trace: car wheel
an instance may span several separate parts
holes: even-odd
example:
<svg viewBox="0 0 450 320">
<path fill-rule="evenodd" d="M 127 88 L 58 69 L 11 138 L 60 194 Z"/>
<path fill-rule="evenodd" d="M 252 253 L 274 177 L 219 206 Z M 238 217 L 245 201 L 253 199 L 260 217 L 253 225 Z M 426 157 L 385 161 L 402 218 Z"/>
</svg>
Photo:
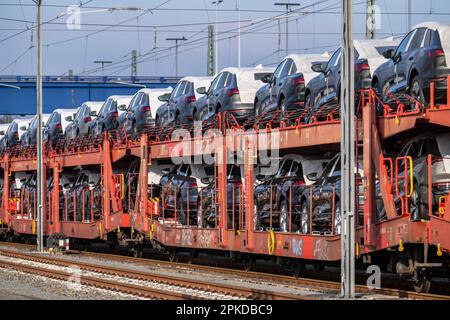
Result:
<svg viewBox="0 0 450 320">
<path fill-rule="evenodd" d="M 419 76 L 417 74 L 412 80 L 410 86 L 410 90 L 409 94 L 414 98 L 418 100 L 419 102 L 423 104 L 425 103 L 425 99 L 422 87 Z"/>
<path fill-rule="evenodd" d="M 335 204 L 334 224 L 334 234 L 341 234 L 342 220 L 341 210 L 340 201 L 336 201 Z"/>
<path fill-rule="evenodd" d="M 181 117 L 179 113 L 177 113 L 175 119 L 175 126 L 180 126 L 181 124 Z"/>
<path fill-rule="evenodd" d="M 160 121 L 159 117 L 156 117 L 155 121 L 155 125 L 156 127 L 160 127 Z"/>
<path fill-rule="evenodd" d="M 186 214 L 184 211 L 183 206 L 183 202 L 181 198 L 180 197 L 177 201 L 177 209 L 176 216 L 177 214 L 177 219 L 182 225 L 186 225 L 187 223 Z"/>
<path fill-rule="evenodd" d="M 138 134 L 139 134 L 137 128 L 136 124 L 137 123 L 133 122 L 132 127 L 132 132 L 134 137 L 137 138 Z"/>
<path fill-rule="evenodd" d="M 286 201 L 284 199 L 281 204 L 280 213 L 280 226 L 281 232 L 287 232 L 288 230 L 288 206 Z"/>
<path fill-rule="evenodd" d="M 419 221 L 421 218 L 421 210 L 422 208 L 420 196 L 417 188 L 417 184 L 415 181 L 413 184 L 413 192 L 410 199 L 410 209 L 409 207 L 412 221 Z"/>
<path fill-rule="evenodd" d="M 286 120 L 288 113 L 287 106 L 285 98 L 283 98 L 280 103 L 279 107 L 280 111 L 280 120 Z"/>
<path fill-rule="evenodd" d="M 301 207 L 300 230 L 302 234 L 308 234 L 309 232 L 309 218 L 310 216 L 306 201 L 304 202 Z"/>
</svg>

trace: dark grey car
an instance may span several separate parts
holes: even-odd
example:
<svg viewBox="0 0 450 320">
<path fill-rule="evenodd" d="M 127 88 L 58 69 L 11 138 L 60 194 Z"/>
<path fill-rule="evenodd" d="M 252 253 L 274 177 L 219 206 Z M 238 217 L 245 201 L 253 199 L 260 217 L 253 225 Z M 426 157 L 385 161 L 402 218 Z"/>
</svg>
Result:
<svg viewBox="0 0 450 320">
<path fill-rule="evenodd" d="M 340 99 L 340 83 L 341 75 L 340 64 L 341 50 L 340 48 L 334 52 L 328 62 L 317 62 L 312 64 L 312 70 L 320 74 L 308 82 L 305 95 L 305 105 L 315 110 L 329 103 L 339 103 Z M 361 59 L 356 49 L 354 53 L 355 63 L 355 91 L 364 88 L 368 88 L 371 84 L 370 67 L 367 59 Z"/>
<path fill-rule="evenodd" d="M 254 105 L 255 109 L 255 115 L 258 116 L 265 112 L 269 112 L 273 110 L 280 110 L 282 118 L 286 116 L 288 111 L 299 108 L 297 102 L 303 102 L 305 97 L 306 82 L 312 78 L 311 63 L 325 57 L 330 57 L 327 55 L 321 55 L 317 54 L 313 55 L 307 54 L 301 55 L 297 54 L 293 54 L 286 57 L 277 67 L 272 76 L 267 76 L 261 80 L 266 83 L 256 93 Z"/>
<path fill-rule="evenodd" d="M 37 124 L 38 124 L 37 120 L 37 116 L 34 116 L 29 125 L 27 130 L 21 137 L 21 145 L 25 146 L 29 146 L 34 145 L 37 143 Z M 49 114 L 43 114 L 42 121 L 44 126 L 50 116 Z"/>
<path fill-rule="evenodd" d="M 438 78 L 439 80 L 435 82 L 435 93 L 436 99 L 444 98 L 447 88 L 447 82 L 445 77 L 449 74 L 446 61 L 446 54 L 443 49 L 443 45 L 440 36 L 441 29 L 450 29 L 449 26 L 438 25 L 437 30 L 434 24 L 429 27 L 425 24 L 414 29 L 405 36 L 399 45 L 396 50 L 392 49 L 385 51 L 383 55 L 389 60 L 378 67 L 374 72 L 372 86 L 383 94 L 390 92 L 394 93 L 399 92 L 406 92 L 420 101 L 425 102 L 429 102 L 429 96 L 430 80 Z"/>
<path fill-rule="evenodd" d="M 170 95 L 161 95 L 160 100 L 166 102 L 158 108 L 156 116 L 156 122 L 157 126 L 166 126 L 174 124 L 177 125 L 189 123 L 195 120 L 198 120 L 197 104 L 196 103 L 197 99 L 202 95 L 197 92 L 197 89 L 203 87 L 209 87 L 213 79 L 212 77 L 186 77 L 180 80 Z"/>
<path fill-rule="evenodd" d="M 70 116 L 74 117 L 73 116 L 77 113 L 77 109 L 55 109 L 52 113 L 43 129 L 43 138 L 44 142 L 48 143 L 52 146 L 56 146 L 57 142 L 63 139 L 65 130 L 70 123 L 70 122 L 65 119 Z"/>
<path fill-rule="evenodd" d="M 131 102 L 132 96 L 110 96 L 103 104 L 96 118 L 92 123 L 90 130 L 91 133 L 96 134 L 101 134 L 106 131 L 117 129 L 119 126 L 119 106 L 121 110 Z"/>
<path fill-rule="evenodd" d="M 268 68 L 259 67 L 255 68 L 227 68 L 222 70 L 214 79 L 207 92 L 205 88 L 200 88 L 196 91 L 201 94 L 206 93 L 206 98 L 196 103 L 201 121 L 221 112 L 229 112 L 239 121 L 244 119 L 254 114 L 254 99 L 256 92 L 263 84 L 262 80 L 264 76 L 272 74 L 274 68 Z"/>
<path fill-rule="evenodd" d="M 100 109 L 104 102 L 84 102 L 78 110 L 74 117 L 69 116 L 67 119 L 71 123 L 66 127 L 65 133 L 66 139 L 74 139 L 83 137 L 89 134 L 90 132 L 91 123 L 93 119 L 98 113 Z"/>
</svg>

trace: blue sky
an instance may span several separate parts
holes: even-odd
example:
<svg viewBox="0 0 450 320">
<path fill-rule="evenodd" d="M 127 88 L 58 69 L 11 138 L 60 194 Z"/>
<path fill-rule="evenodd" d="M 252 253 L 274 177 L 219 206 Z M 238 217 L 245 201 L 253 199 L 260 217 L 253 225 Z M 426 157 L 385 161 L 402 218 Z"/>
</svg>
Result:
<svg viewBox="0 0 450 320">
<path fill-rule="evenodd" d="M 130 50 L 135 49 L 139 51 L 138 75 L 165 76 L 175 75 L 175 60 L 173 42 L 164 40 L 169 37 L 185 37 L 189 40 L 179 48 L 179 75 L 204 75 L 206 71 L 207 25 L 215 23 L 216 16 L 215 7 L 210 0 L 108 0 L 75 0 L 61 1 L 44 0 L 43 15 L 43 21 L 54 19 L 51 23 L 44 25 L 44 75 L 62 75 L 72 68 L 75 74 L 100 75 L 102 71 L 92 61 L 99 60 L 110 60 L 116 63 L 105 69 L 105 75 L 130 75 Z M 272 19 L 284 13 L 284 8 L 274 6 L 272 0 L 241 0 L 242 50 L 242 66 L 251 66 L 256 64 L 275 65 L 285 54 L 284 19 Z M 36 49 L 29 46 L 36 44 L 36 32 L 26 31 L 14 36 L 32 26 L 31 22 L 36 20 L 36 13 L 31 0 L 0 0 L 0 74 L 35 74 Z M 299 10 L 290 16 L 289 28 L 290 34 L 289 41 L 290 53 L 315 53 L 334 50 L 340 41 L 340 0 L 299 0 L 301 5 Z M 220 4 L 219 19 L 219 68 L 237 65 L 237 22 L 236 0 L 225 0 Z M 407 30 L 407 0 L 375 0 L 381 11 L 381 29 L 376 31 L 378 38 L 404 34 Z M 450 23 L 450 0 L 412 0 L 412 25 L 425 21 L 438 21 Z M 354 30 L 356 38 L 364 38 L 365 26 L 365 0 L 354 0 Z M 81 30 L 70 30 L 66 28 L 67 15 L 57 18 L 66 12 L 66 6 L 79 4 L 85 3 L 81 10 Z M 106 11 L 101 8 L 119 8 L 120 7 L 158 8 L 152 12 L 125 10 Z M 279 47 L 279 24 L 281 29 L 281 43 Z"/>
</svg>

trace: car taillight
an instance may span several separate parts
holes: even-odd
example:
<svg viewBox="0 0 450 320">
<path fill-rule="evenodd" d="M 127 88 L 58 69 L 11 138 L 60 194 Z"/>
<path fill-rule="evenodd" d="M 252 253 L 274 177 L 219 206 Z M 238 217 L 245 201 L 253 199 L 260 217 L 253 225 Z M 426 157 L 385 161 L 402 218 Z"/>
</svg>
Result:
<svg viewBox="0 0 450 320">
<path fill-rule="evenodd" d="M 150 106 L 143 106 L 142 108 L 142 112 L 147 112 L 151 110 Z"/>
<path fill-rule="evenodd" d="M 85 117 L 84 119 L 84 123 L 87 123 L 93 120 L 92 119 L 91 117 Z"/>
<path fill-rule="evenodd" d="M 236 88 L 231 89 L 227 90 L 227 95 L 230 97 L 234 95 L 239 94 L 239 90 Z"/>
<path fill-rule="evenodd" d="M 196 101 L 196 97 L 194 96 L 186 96 L 185 99 L 185 103 L 189 104 Z"/>
<path fill-rule="evenodd" d="M 301 180 L 296 180 L 298 181 L 294 181 L 292 185 L 293 186 L 300 186 L 305 185 L 305 181 Z"/>
<path fill-rule="evenodd" d="M 56 124 L 55 127 L 57 129 L 62 129 L 62 125 L 60 124 Z"/>
<path fill-rule="evenodd" d="M 197 187 L 197 183 L 195 182 L 190 182 L 189 187 L 192 188 L 196 188 Z"/>
<path fill-rule="evenodd" d="M 19 136 L 18 132 L 14 132 L 13 135 L 14 138 L 17 138 Z"/>
<path fill-rule="evenodd" d="M 119 116 L 118 112 L 112 112 L 111 115 L 113 117 L 118 117 Z"/>
<path fill-rule="evenodd" d="M 296 86 L 301 84 L 305 84 L 305 80 L 304 80 L 303 76 L 299 76 L 299 77 L 292 78 L 291 81 L 291 85 L 295 87 Z"/>
<path fill-rule="evenodd" d="M 441 49 L 436 49 L 428 51 L 428 56 L 429 58 L 433 58 L 441 56 L 444 56 L 444 51 Z"/>
<path fill-rule="evenodd" d="M 355 64 L 355 73 L 357 73 L 361 71 L 371 70 L 370 69 L 369 64 L 367 63 L 363 63 L 361 64 Z"/>
</svg>

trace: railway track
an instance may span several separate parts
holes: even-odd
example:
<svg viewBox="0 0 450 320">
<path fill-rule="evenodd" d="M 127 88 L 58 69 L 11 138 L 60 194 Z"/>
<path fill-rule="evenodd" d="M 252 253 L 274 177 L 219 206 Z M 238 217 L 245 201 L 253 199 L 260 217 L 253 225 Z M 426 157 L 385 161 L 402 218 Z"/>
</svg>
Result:
<svg viewBox="0 0 450 320">
<path fill-rule="evenodd" d="M 82 255 L 89 257 L 115 261 L 136 263 L 147 266 L 162 266 L 170 268 L 176 268 L 204 273 L 209 273 L 223 276 L 228 275 L 233 277 L 261 282 L 271 282 L 279 284 L 294 285 L 325 290 L 339 294 L 340 290 L 340 283 L 336 281 L 306 278 L 295 278 L 291 276 L 269 273 L 247 271 L 236 269 L 195 264 L 143 258 L 138 258 L 115 254 L 82 251 Z M 371 289 L 363 285 L 356 285 L 355 289 L 358 294 L 377 294 L 407 299 L 428 300 L 450 300 L 450 296 L 446 295 L 432 294 L 423 294 L 412 291 L 391 288 Z M 14 243 L 6 243 L 0 242 L 0 244 L 9 246 L 29 249 L 35 247 L 31 245 Z M 259 297 L 261 299 L 276 299 L 276 297 L 269 297 L 263 291 Z M 63 263 L 68 263 L 66 259 Z M 207 284 L 212 285 L 209 281 Z M 72 262 L 68 264 L 74 265 Z M 286 298 L 279 297 L 285 300 Z"/>
<path fill-rule="evenodd" d="M 255 300 L 265 299 L 276 300 L 309 300 L 314 298 L 302 296 L 244 287 L 221 284 L 191 279 L 187 279 L 178 277 L 159 275 L 127 269 L 115 268 L 102 265 L 97 265 L 88 263 L 71 261 L 40 255 L 16 252 L 4 250 L 0 250 L 0 255 L 6 257 L 61 267 L 76 267 L 84 271 L 130 279 L 156 283 L 191 290 L 196 290 L 204 292 L 209 292 L 225 296 Z M 106 279 L 81 275 L 81 284 L 117 291 L 133 295 L 151 298 L 162 299 L 199 299 L 198 295 L 176 293 L 165 290 L 156 290 L 148 287 L 124 283 L 120 283 Z M 0 261 L 0 267 L 7 268 L 61 280 L 67 281 L 72 274 L 66 272 L 6 261 Z"/>
</svg>

